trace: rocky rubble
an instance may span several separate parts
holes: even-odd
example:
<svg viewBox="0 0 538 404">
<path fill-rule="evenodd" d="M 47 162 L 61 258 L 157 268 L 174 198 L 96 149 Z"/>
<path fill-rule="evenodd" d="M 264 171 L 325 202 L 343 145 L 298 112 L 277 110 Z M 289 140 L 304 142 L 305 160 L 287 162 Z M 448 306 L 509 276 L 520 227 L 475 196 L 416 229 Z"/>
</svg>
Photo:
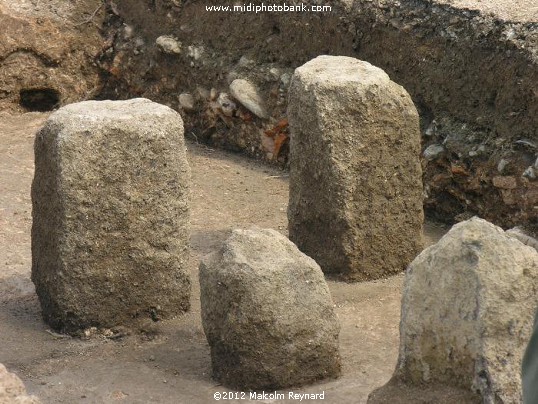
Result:
<svg viewBox="0 0 538 404">
<path fill-rule="evenodd" d="M 538 118 L 538 96 L 533 89 L 538 81 L 538 34 L 535 14 L 522 12 L 521 5 L 513 19 L 507 7 L 501 17 L 480 12 L 480 3 L 472 9 L 450 5 L 445 1 L 427 0 L 333 1 L 331 13 L 263 13 L 259 14 L 206 12 L 205 3 L 195 1 L 179 5 L 174 1 L 156 0 L 152 7 L 118 4 L 117 13 L 109 21 L 108 32 L 115 34 L 114 52 L 99 59 L 101 67 L 109 72 L 103 96 L 132 96 L 141 94 L 179 109 L 178 94 L 189 93 L 196 97 L 195 108 L 185 115 L 188 137 L 285 164 L 288 140 L 273 134 L 287 135 L 276 126 L 285 118 L 289 80 L 294 68 L 321 54 L 346 55 L 368 61 L 386 71 L 390 77 L 408 90 L 420 112 L 424 158 L 425 208 L 429 214 L 444 220 L 463 220 L 477 214 L 508 227 L 524 223 L 537 228 L 538 183 L 535 171 Z M 234 80 L 246 80 L 255 88 L 265 112 L 257 115 L 235 98 L 229 87 Z M 161 35 L 172 35 L 182 43 L 181 54 L 168 56 L 154 44 Z M 238 109 L 225 113 L 214 102 L 221 92 L 231 96 Z M 499 188 L 492 181 L 498 175 L 513 177 L 517 185 L 513 189 Z M 227 26 L 217 33 L 211 27 Z M 204 96 L 214 88 L 215 97 Z M 497 171 L 502 161 L 504 166 L 502 172 Z"/>
</svg>

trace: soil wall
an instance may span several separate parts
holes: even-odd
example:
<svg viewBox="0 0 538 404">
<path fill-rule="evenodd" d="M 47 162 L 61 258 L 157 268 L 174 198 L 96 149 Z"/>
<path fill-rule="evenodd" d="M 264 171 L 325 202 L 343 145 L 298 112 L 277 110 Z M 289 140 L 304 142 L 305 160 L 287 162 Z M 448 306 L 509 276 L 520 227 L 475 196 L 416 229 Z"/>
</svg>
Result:
<svg viewBox="0 0 538 404">
<path fill-rule="evenodd" d="M 494 15 L 425 0 L 388 1 L 334 1 L 330 13 L 258 13 L 210 12 L 206 10 L 207 1 L 154 1 L 137 2 L 117 1 L 117 12 L 109 21 L 109 30 L 115 33 L 114 52 L 101 59 L 107 85 L 103 97 L 145 96 L 184 111 L 189 135 L 198 140 L 286 164 L 286 133 L 285 123 L 287 88 L 293 69 L 320 54 L 345 55 L 368 61 L 382 68 L 409 91 L 421 113 L 426 211 L 444 220 L 461 220 L 476 214 L 505 226 L 524 225 L 536 228 L 538 196 L 536 157 L 538 138 L 538 24 L 534 22 L 502 20 Z M 260 119 L 232 100 L 232 108 L 220 99 L 229 99 L 229 84 L 236 78 L 246 79 L 255 85 L 270 115 L 269 119 Z M 166 52 L 155 43 L 160 36 L 169 36 L 179 45 L 176 53 Z M 191 103 L 180 102 L 179 94 L 192 94 Z M 225 6 L 233 2 L 217 2 Z"/>
<path fill-rule="evenodd" d="M 186 135 L 196 140 L 286 165 L 288 135 L 286 116 L 288 85 L 294 69 L 320 54 L 345 55 L 368 61 L 384 69 L 392 79 L 405 87 L 420 110 L 426 210 L 432 216 L 449 221 L 456 221 L 477 215 L 506 227 L 521 225 L 538 230 L 538 14 L 536 7 L 517 0 L 494 14 L 480 10 L 480 3 L 489 11 L 504 3 L 494 0 L 479 3 L 472 0 L 458 0 L 457 7 L 444 0 L 338 0 L 329 2 L 305 1 L 306 5 L 330 5 L 332 10 L 321 12 L 210 12 L 206 7 L 233 5 L 233 1 L 179 0 L 104 1 L 101 8 L 98 0 L 81 0 L 66 11 L 51 0 L 45 3 L 58 18 L 13 21 L 13 5 L 9 16 L 0 2 L 0 18 L 10 29 L 0 35 L 8 38 L 0 43 L 0 108 L 25 108 L 27 100 L 43 97 L 58 105 L 87 98 L 115 99 L 145 97 L 180 110 L 186 121 Z M 231 94 L 230 85 L 235 79 L 245 79 L 255 88 L 264 113 L 261 118 L 246 108 Z M 36 95 L 23 90 L 41 89 L 55 90 Z M 38 0 L 21 1 L 34 11 Z M 239 5 L 261 5 L 261 0 Z"/>
<path fill-rule="evenodd" d="M 100 0 L 76 0 L 68 2 L 61 0 L 24 0 L 14 1 L 0 0 L 0 110 L 23 111 L 47 111 L 62 105 L 93 97 L 101 91 L 99 70 L 94 58 L 100 54 L 104 40 L 101 34 L 102 24 L 105 13 L 105 7 Z"/>
</svg>

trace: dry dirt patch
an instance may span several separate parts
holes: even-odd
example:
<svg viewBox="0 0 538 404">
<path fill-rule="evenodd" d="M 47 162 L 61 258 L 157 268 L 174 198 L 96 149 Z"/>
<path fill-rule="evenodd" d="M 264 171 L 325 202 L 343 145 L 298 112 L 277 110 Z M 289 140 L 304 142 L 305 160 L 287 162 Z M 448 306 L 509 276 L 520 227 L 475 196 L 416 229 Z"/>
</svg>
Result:
<svg viewBox="0 0 538 404">
<path fill-rule="evenodd" d="M 49 333 L 41 319 L 39 306 L 30 277 L 30 233 L 31 219 L 30 186 L 33 175 L 33 134 L 42 124 L 48 115 L 37 113 L 14 116 L 0 113 L 0 342 L 0 361 L 22 378 L 31 394 L 35 394 L 45 403 L 149 403 L 213 403 L 213 392 L 226 390 L 211 380 L 209 350 L 201 326 L 197 272 L 200 257 L 217 247 L 231 227 L 247 227 L 253 225 L 273 228 L 287 234 L 286 214 L 288 195 L 287 173 L 238 156 L 191 143 L 187 144 L 193 174 L 192 197 L 192 227 L 190 265 L 193 281 L 192 310 L 185 316 L 165 322 L 142 324 L 136 332 L 113 340 L 99 334 L 87 339 L 72 339 Z M 342 327 L 340 338 L 343 369 L 342 378 L 296 390 L 314 393 L 325 391 L 325 403 L 364 403 L 371 390 L 384 384 L 392 376 L 398 352 L 398 328 L 402 274 L 382 281 L 348 284 L 328 281 Z M 426 225 L 427 244 L 436 241 L 446 230 L 430 223 Z"/>
</svg>

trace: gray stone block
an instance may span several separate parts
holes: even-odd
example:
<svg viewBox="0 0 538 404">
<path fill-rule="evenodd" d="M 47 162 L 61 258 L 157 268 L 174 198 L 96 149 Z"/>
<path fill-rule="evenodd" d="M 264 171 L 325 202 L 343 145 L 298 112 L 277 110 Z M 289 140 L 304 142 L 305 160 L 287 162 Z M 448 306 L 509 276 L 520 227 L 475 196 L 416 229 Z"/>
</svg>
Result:
<svg viewBox="0 0 538 404">
<path fill-rule="evenodd" d="M 436 244 L 423 251 L 410 265 L 406 277 L 403 294 L 400 333 L 400 352 L 395 377 L 405 383 L 418 385 L 429 384 L 444 384 L 462 388 L 478 393 L 484 403 L 521 403 L 521 366 L 523 354 L 530 335 L 537 303 L 538 275 L 538 254 L 534 248 L 527 246 L 487 221 L 477 218 L 468 221 L 457 224 Z"/>
<path fill-rule="evenodd" d="M 92 326 L 107 327 L 128 323 L 140 317 L 165 318 L 179 314 L 189 309 L 190 281 L 187 268 L 188 252 L 189 214 L 188 200 L 190 173 L 186 157 L 181 116 L 168 107 L 143 99 L 124 101 L 90 101 L 69 105 L 52 114 L 42 129 L 37 133 L 35 143 L 35 175 L 32 187 L 33 221 L 32 234 L 32 278 L 40 300 L 45 321 L 57 330 L 72 332 Z"/>
<path fill-rule="evenodd" d="M 293 243 L 276 231 L 265 229 L 235 230 L 219 251 L 204 257 L 200 265 L 201 306 L 203 327 L 210 346 L 214 378 L 229 387 L 241 390 L 277 389 L 306 384 L 325 378 L 338 376 L 340 372 L 340 360 L 338 348 L 338 337 L 340 328 L 328 287 L 320 268 L 312 259 L 301 253 Z"/>
<path fill-rule="evenodd" d="M 347 57 L 320 56 L 295 70 L 290 89 L 288 115 L 290 127 L 290 199 L 288 213 L 290 239 L 305 253 L 317 261 L 325 273 L 337 275 L 348 280 L 360 280 L 375 279 L 402 271 L 422 248 L 423 199 L 420 160 L 420 139 L 418 115 L 410 97 L 402 87 L 390 80 L 386 73 L 368 63 Z"/>
</svg>

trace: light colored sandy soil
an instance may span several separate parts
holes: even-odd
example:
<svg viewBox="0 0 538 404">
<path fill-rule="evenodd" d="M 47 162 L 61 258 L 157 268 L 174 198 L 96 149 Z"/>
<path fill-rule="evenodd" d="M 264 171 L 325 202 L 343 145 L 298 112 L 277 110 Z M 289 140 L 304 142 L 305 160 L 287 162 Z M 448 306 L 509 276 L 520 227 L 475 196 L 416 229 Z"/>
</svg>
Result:
<svg viewBox="0 0 538 404">
<path fill-rule="evenodd" d="M 88 11 L 90 13 L 98 7 L 100 2 L 99 0 L 72 0 L 68 2 L 61 0 L 19 0 L 15 1 L 7 0 L 0 0 L 0 11 L 4 8 L 9 11 L 28 16 L 46 17 L 56 19 L 67 19 L 72 18 L 82 21 L 88 16 L 76 15 L 75 10 L 79 9 L 86 4 L 88 5 Z"/>
<path fill-rule="evenodd" d="M 465 8 L 473 10 L 479 10 L 485 14 L 492 14 L 503 20 L 518 22 L 538 22 L 538 1 L 534 0 L 431 0 L 432 2 L 451 5 L 460 8 Z"/>
<path fill-rule="evenodd" d="M 192 310 L 186 315 L 176 320 L 144 325 L 139 332 L 114 340 L 96 336 L 87 340 L 74 339 L 51 334 L 41 319 L 39 304 L 30 279 L 30 238 L 31 216 L 30 186 L 33 175 L 33 135 L 47 115 L 33 113 L 20 116 L 0 115 L 0 361 L 23 379 L 30 393 L 35 394 L 45 403 L 213 403 L 213 393 L 227 390 L 211 380 L 209 350 L 201 326 L 197 267 L 200 257 L 218 247 L 230 228 L 255 225 L 277 229 L 285 234 L 287 230 L 286 212 L 288 195 L 287 173 L 241 157 L 193 144 L 188 145 L 190 163 L 193 171 L 191 256 L 190 265 L 193 281 Z M 340 339 L 344 373 L 338 380 L 326 381 L 296 391 L 317 393 L 325 390 L 325 403 L 364 403 L 371 390 L 382 385 L 390 378 L 397 359 L 400 294 L 403 275 L 385 280 L 355 284 L 329 282 L 342 328 Z M 439 238 L 446 229 L 432 224 L 426 224 L 427 244 Z"/>
</svg>

